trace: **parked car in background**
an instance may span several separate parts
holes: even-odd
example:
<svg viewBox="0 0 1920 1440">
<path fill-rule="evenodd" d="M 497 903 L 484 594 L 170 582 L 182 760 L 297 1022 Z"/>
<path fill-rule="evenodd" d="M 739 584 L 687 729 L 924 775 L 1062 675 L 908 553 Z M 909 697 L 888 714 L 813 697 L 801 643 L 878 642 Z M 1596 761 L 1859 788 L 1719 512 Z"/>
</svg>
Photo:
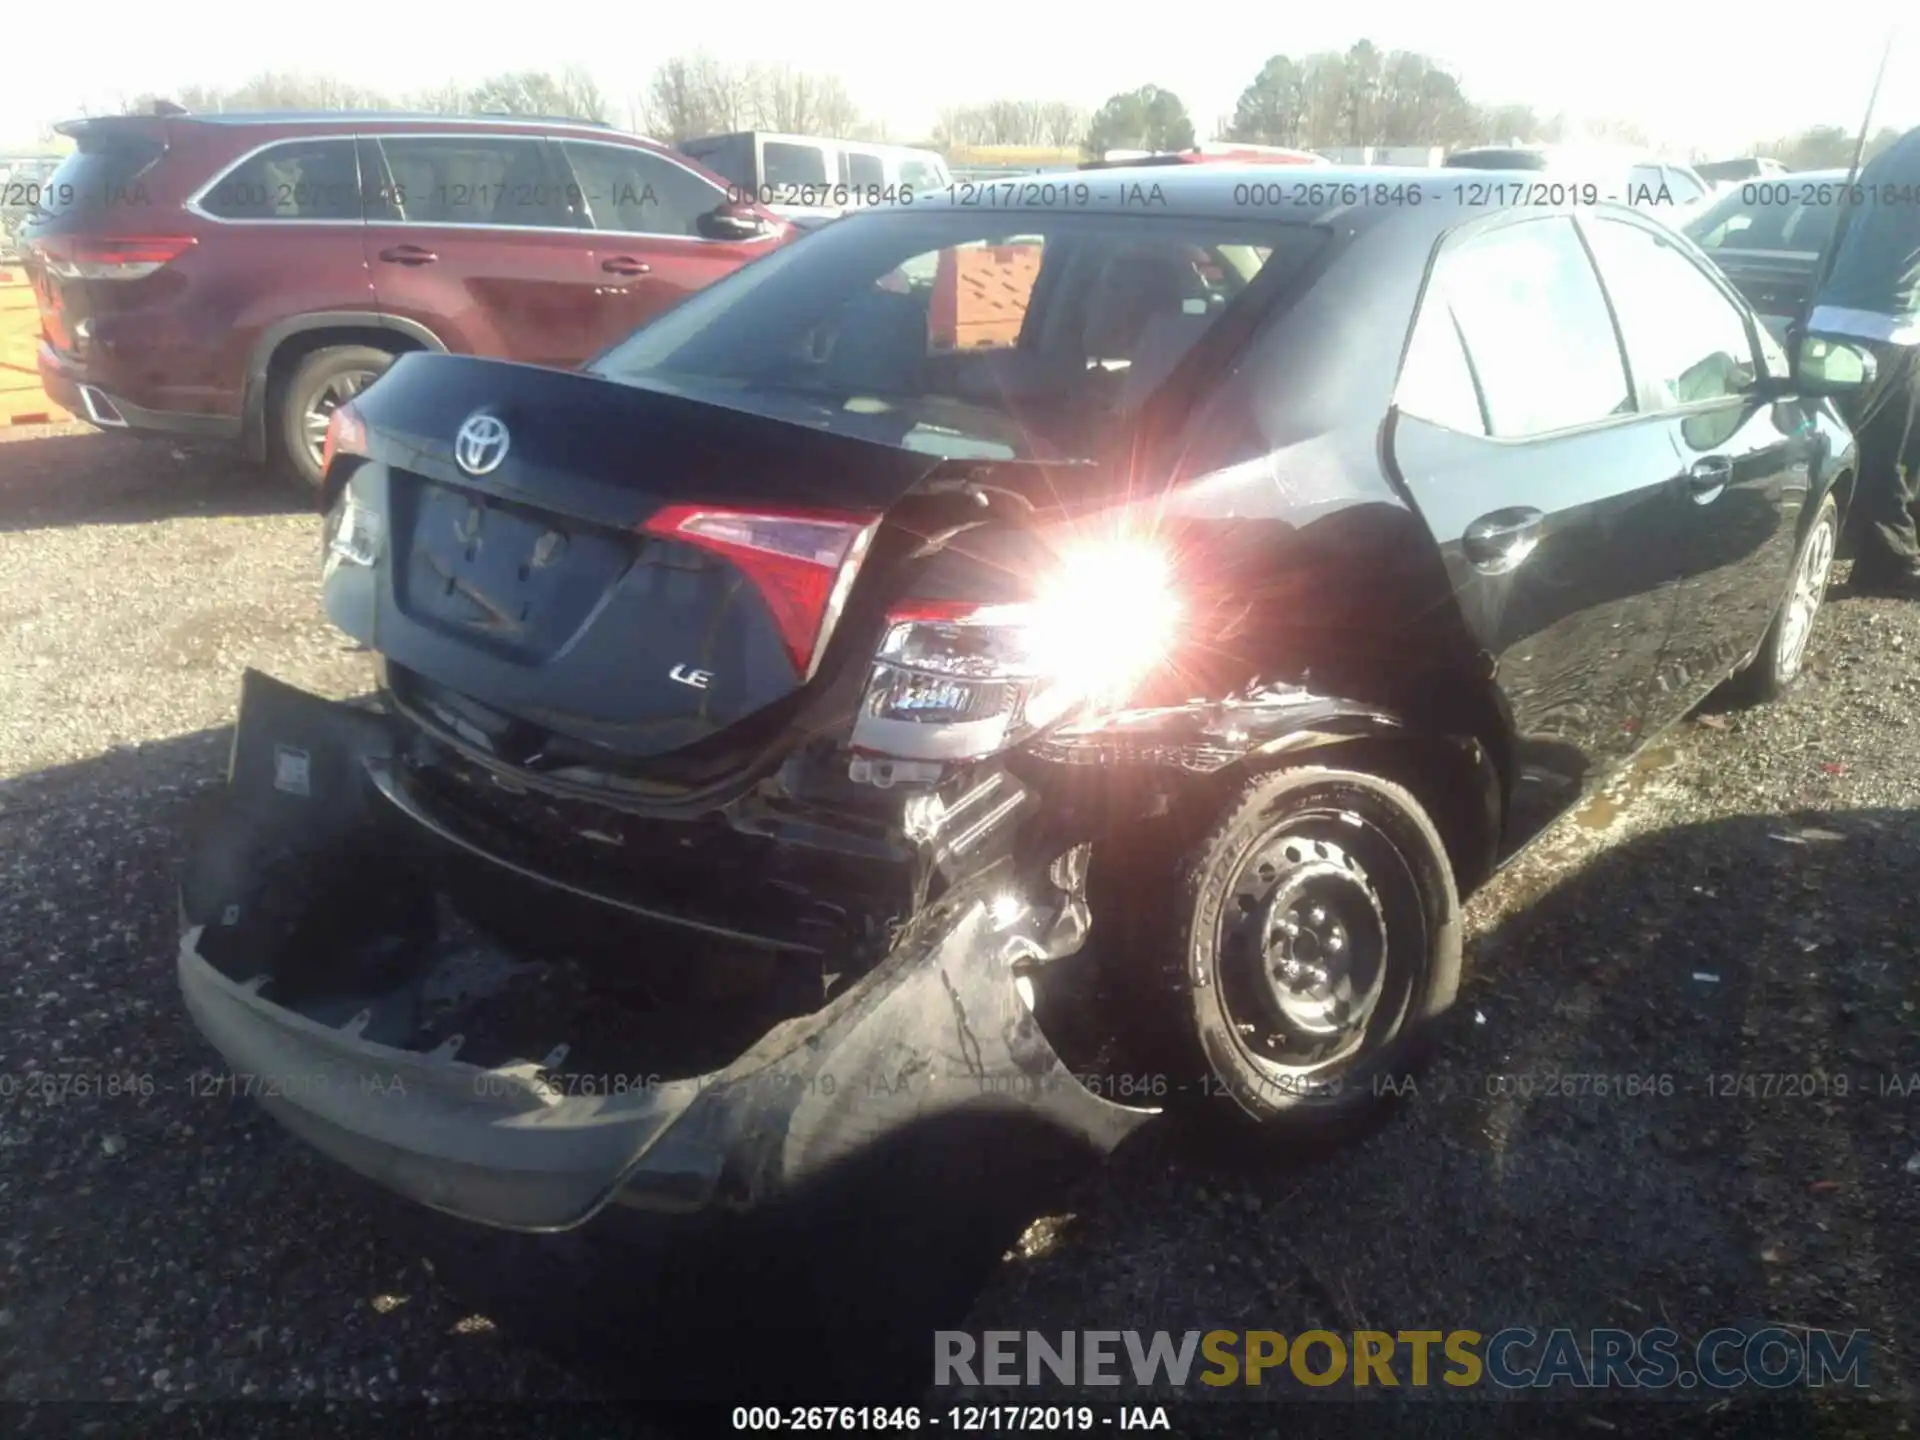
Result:
<svg viewBox="0 0 1920 1440">
<path fill-rule="evenodd" d="M 1600 198 L 1623 202 L 1656 214 L 1668 224 L 1679 225 L 1712 195 L 1712 187 L 1690 166 L 1641 151 L 1611 146 L 1580 146 L 1524 145 L 1474 147 L 1450 153 L 1443 163 L 1446 168 L 1526 172 L 1557 180 L 1576 181 L 1597 186 Z"/>
<path fill-rule="evenodd" d="M 1763 157 L 1742 157 L 1731 159 L 1698 163 L 1694 169 L 1718 194 L 1743 182 L 1775 178 L 1791 173 L 1781 161 Z"/>
<path fill-rule="evenodd" d="M 1331 163 L 1325 158 L 1313 152 L 1288 147 L 1220 142 L 1203 142 L 1185 150 L 1161 152 L 1133 150 L 1109 150 L 1097 160 L 1082 163 L 1078 169 L 1098 169 L 1147 164 L 1240 163 L 1325 166 Z"/>
<path fill-rule="evenodd" d="M 879 1147 L 973 1116 L 1107 1146 L 1151 1108 L 1224 1120 L 1246 1143 L 1347 1127 L 1374 1106 L 1462 983 L 1462 895 L 1729 676 L 1756 700 L 1794 682 L 1824 593 L 1855 449 L 1825 394 L 1864 379 L 1865 357 L 1842 345 L 1796 376 L 1728 282 L 1678 235 L 1623 205 L 1474 204 L 1440 171 L 1331 170 L 1321 201 L 1264 212 L 1243 202 L 1264 167 L 1209 165 L 1133 171 L 1164 198 L 1148 212 L 1113 193 L 982 207 L 943 197 L 851 215 L 705 291 L 575 373 L 416 353 L 332 419 L 322 597 L 332 621 L 381 656 L 378 705 L 342 705 L 248 675 L 227 791 L 185 868 L 180 983 L 199 1029 L 237 1070 L 329 1077 L 266 1099 L 308 1143 L 436 1210 L 512 1229 L 561 1231 L 643 1212 L 770 1204 Z M 981 345 L 943 349 L 932 322 L 943 256 L 1017 236 L 1036 253 L 1018 320 Z M 454 910 L 526 965 L 485 967 L 441 917 Z M 1123 1087 L 1068 1059 L 1091 1031 Z M 1344 185 L 1402 187 L 1400 203 L 1346 204 Z M 567 1074 L 648 1076 L 617 1094 Z M 479 983 L 527 986 L 503 1003 Z"/>
<path fill-rule="evenodd" d="M 657 143 L 585 122 L 358 113 L 193 115 L 178 113 L 81 119 L 59 127 L 78 147 L 52 177 L 21 234 L 23 261 L 40 309 L 39 371 L 53 401 L 105 428 L 236 441 L 253 457 L 272 460 L 308 483 L 318 480 L 325 426 L 333 409 L 409 350 L 453 351 L 558 367 L 575 366 L 686 296 L 776 247 L 792 232 L 773 215 L 729 198 L 724 181 Z"/>
<path fill-rule="evenodd" d="M 1797 173 L 1772 179 L 1740 181 L 1686 222 L 1683 232 L 1716 262 L 1777 338 L 1785 342 L 1788 326 L 1803 316 L 1823 253 L 1832 238 L 1845 203 L 1850 171 L 1840 169 Z"/>
<path fill-rule="evenodd" d="M 765 132 L 738 132 L 684 141 L 678 149 L 726 180 L 738 198 L 760 204 L 789 221 L 811 228 L 864 205 L 914 201 L 944 190 L 954 180 L 944 158 L 934 151 L 874 143 Z"/>
</svg>

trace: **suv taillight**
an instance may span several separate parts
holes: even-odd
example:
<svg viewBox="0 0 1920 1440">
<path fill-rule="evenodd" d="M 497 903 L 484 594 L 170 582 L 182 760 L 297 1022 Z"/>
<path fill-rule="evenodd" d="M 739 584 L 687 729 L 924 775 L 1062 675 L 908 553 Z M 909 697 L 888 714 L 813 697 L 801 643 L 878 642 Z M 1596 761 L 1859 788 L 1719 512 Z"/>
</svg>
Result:
<svg viewBox="0 0 1920 1440">
<path fill-rule="evenodd" d="M 912 600 L 891 610 L 850 741 L 856 751 L 910 760 L 957 761 L 987 756 L 1086 708 L 1123 702 L 1172 651 L 1180 614 L 1169 566 L 1157 545 L 1136 541 L 1108 541 L 1080 547 L 1061 557 L 1032 600 L 1002 604 Z"/>
<path fill-rule="evenodd" d="M 842 511 L 750 509 L 707 506 L 671 506 L 656 513 L 643 527 L 647 533 L 674 539 L 725 557 L 753 583 L 767 606 L 797 675 L 804 681 L 812 677 L 878 526 L 879 516 Z"/>
<path fill-rule="evenodd" d="M 49 272 L 62 279 L 99 280 L 126 280 L 142 278 L 167 265 L 198 243 L 193 236 L 60 236 L 36 242 L 38 250 Z"/>
</svg>

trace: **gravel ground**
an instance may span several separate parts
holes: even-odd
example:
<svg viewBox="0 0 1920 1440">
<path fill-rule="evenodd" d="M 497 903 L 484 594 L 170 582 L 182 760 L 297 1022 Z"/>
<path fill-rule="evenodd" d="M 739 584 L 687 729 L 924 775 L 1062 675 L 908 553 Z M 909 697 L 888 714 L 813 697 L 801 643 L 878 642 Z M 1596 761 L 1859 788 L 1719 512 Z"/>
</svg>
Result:
<svg viewBox="0 0 1920 1440">
<path fill-rule="evenodd" d="M 1805 683 L 1775 707 L 1690 720 L 1472 902 L 1471 977 L 1438 1063 L 1385 1125 L 1332 1156 L 1224 1169 L 1149 1128 L 1007 1255 L 964 1322 L 966 1329 L 1429 1329 L 1669 1324 L 1684 1335 L 1759 1320 L 1874 1333 L 1877 1411 L 1799 1396 L 1768 1409 L 1789 1434 L 1874 1433 L 1915 1394 L 1920 1362 L 1902 1328 L 1919 1287 L 1920 1035 L 1911 953 L 1920 928 L 1920 727 L 1915 721 L 1920 610 L 1841 594 L 1822 617 Z M 0 437 L 0 1345 L 0 1399 L 49 1403 L 128 1398 L 193 1403 L 247 1397 L 334 1401 L 301 1424 L 349 1434 L 418 1401 L 563 1403 L 611 1393 L 462 1304 L 417 1252 L 370 1221 L 363 1196 L 246 1102 L 206 1084 L 213 1057 L 187 1023 L 175 991 L 173 880 L 184 820 L 219 778 L 240 670 L 249 663 L 328 695 L 364 689 L 368 660 L 327 626 L 315 603 L 315 521 L 230 463 L 65 427 Z M 1500 1094 L 1500 1076 L 1672 1077 L 1654 1095 Z M 1394 1428 L 1446 1434 L 1491 1407 L 1425 1403 Z M 1207 1433 L 1273 1434 L 1273 1410 L 1244 1404 L 1211 1412 Z M 517 1433 L 564 1427 L 547 1412 L 460 1410 L 462 1434 L 511 1412 Z M 1554 1405 L 1552 1418 L 1642 1432 L 1589 1406 Z M 1701 1418 L 1693 1397 L 1665 1413 Z"/>
</svg>

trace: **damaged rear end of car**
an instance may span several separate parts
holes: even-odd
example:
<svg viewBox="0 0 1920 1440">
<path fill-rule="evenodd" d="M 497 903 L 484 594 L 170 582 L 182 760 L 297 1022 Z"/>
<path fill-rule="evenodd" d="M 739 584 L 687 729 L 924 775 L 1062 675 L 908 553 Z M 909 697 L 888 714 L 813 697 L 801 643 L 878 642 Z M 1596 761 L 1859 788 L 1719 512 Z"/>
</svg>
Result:
<svg viewBox="0 0 1920 1440">
<path fill-rule="evenodd" d="M 1047 695 L 1015 661 L 994 681 L 976 679 L 977 616 L 1018 612 L 1017 579 L 946 575 L 924 532 L 884 518 L 917 491 L 922 521 L 981 508 L 967 486 L 944 486 L 940 461 L 585 377 L 456 359 L 396 375 L 335 425 L 324 569 L 328 615 L 378 654 L 379 692 L 368 703 L 331 703 L 248 673 L 227 791 L 187 868 L 181 978 L 196 1020 L 239 1073 L 295 1077 L 261 1095 L 292 1129 L 352 1168 L 438 1210 L 513 1229 L 568 1228 L 617 1195 L 646 1209 L 758 1204 L 853 1150 L 942 1112 L 1008 1109 L 1051 1117 L 1073 1145 L 1107 1149 L 1139 1118 L 1079 1087 L 1036 1024 L 1027 971 L 1077 949 L 1087 929 L 1085 845 L 1035 819 L 1036 794 L 996 760 L 1011 732 L 1068 697 Z M 732 474 L 689 506 L 634 476 Z M 485 412 L 513 448 L 507 465 L 473 452 L 467 416 Z M 794 505 L 830 469 L 853 509 Z M 583 465 L 579 435 L 651 437 L 647 456 L 602 442 Z M 897 727 L 948 735 L 918 758 Z M 919 723 L 937 706 L 978 711 L 943 728 Z M 906 570 L 932 591 L 903 608 L 896 593 Z"/>
<path fill-rule="evenodd" d="M 1168 1097 L 1156 1087 L 1084 1082 L 1114 1057 L 1085 962 L 1097 847 L 1226 788 L 1249 758 L 1407 735 L 1400 695 L 1456 664 L 1445 578 L 1417 516 L 1308 427 L 1282 443 L 1240 422 L 1253 386 L 1232 363 L 1268 318 L 1292 305 L 1345 240 L 1321 228 L 1217 217 L 1139 225 L 1116 217 L 945 214 L 858 216 L 702 292 L 578 374 L 444 355 L 409 356 L 332 418 L 322 499 L 325 610 L 377 659 L 378 691 L 359 703 L 328 702 L 248 673 L 227 789 L 188 861 L 180 980 L 199 1026 L 237 1072 L 287 1077 L 261 1097 L 294 1132 L 408 1199 L 514 1231 L 568 1230 L 614 1202 L 647 1210 L 752 1209 L 894 1136 L 956 1117 L 1004 1116 L 1080 1155 L 1107 1152 Z M 1008 324 L 1020 339 L 947 351 L 930 317 L 975 274 L 1028 286 Z M 1373 619 L 1430 616 L 1410 667 L 1407 636 Z M 1332 369 L 1294 387 L 1309 400 L 1342 393 Z M 1436 712 L 1415 740 L 1472 729 Z"/>
</svg>

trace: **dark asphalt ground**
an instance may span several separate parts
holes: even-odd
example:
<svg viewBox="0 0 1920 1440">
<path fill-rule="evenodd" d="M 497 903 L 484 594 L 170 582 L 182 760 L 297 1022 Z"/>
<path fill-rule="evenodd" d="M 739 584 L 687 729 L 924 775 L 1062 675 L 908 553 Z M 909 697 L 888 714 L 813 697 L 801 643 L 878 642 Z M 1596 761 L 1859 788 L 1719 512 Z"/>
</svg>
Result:
<svg viewBox="0 0 1920 1440">
<path fill-rule="evenodd" d="M 1442 1329 L 1670 1327 L 1687 1336 L 1758 1321 L 1874 1334 L 1873 1399 L 1830 1393 L 1680 1395 L 1646 1415 L 1578 1397 L 1508 1405 L 1455 1395 L 1384 1410 L 1326 1401 L 1311 1420 L 1365 1434 L 1892 1434 L 1920 1379 L 1910 1325 L 1920 1289 L 1920 1023 L 1914 949 L 1920 941 L 1920 610 L 1839 594 L 1821 619 L 1804 683 L 1775 707 L 1689 721 L 1472 903 L 1470 980 L 1437 1064 L 1382 1127 L 1334 1155 L 1222 1167 L 1151 1126 L 1017 1238 L 957 1323 L 964 1329 Z M 174 987 L 174 883 L 183 823 L 219 778 L 242 666 L 339 696 L 365 687 L 365 661 L 317 611 L 315 522 L 230 464 L 88 433 L 28 432 L 0 437 L 0 1394 L 27 1433 L 420 1433 L 645 1433 L 632 1404 L 580 1409 L 622 1390 L 618 1373 L 563 1363 L 461 1294 L 385 1209 L 217 1084 L 215 1059 L 186 1021 Z M 1177 1413 L 1185 1434 L 1296 1434 L 1300 1416 L 1272 1405 L 1188 1399 Z M 749 1395 L 757 1357 L 716 1344 L 711 1363 Z"/>
</svg>

